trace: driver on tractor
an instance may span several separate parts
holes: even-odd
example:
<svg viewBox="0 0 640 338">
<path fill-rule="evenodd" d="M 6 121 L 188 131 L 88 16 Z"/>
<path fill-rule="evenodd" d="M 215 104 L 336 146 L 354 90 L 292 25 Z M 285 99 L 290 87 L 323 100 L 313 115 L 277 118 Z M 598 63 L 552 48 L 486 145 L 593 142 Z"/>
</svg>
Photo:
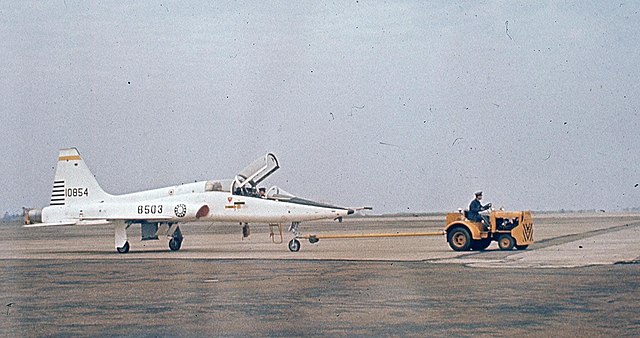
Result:
<svg viewBox="0 0 640 338">
<path fill-rule="evenodd" d="M 491 208 L 492 204 L 490 203 L 483 206 L 481 203 L 482 195 L 482 191 L 480 191 L 475 193 L 475 199 L 471 201 L 468 214 L 465 216 L 471 221 L 476 222 L 480 222 L 484 224 L 485 229 L 488 229 L 490 226 L 490 221 L 488 216 L 480 213 L 480 212 Z"/>
</svg>

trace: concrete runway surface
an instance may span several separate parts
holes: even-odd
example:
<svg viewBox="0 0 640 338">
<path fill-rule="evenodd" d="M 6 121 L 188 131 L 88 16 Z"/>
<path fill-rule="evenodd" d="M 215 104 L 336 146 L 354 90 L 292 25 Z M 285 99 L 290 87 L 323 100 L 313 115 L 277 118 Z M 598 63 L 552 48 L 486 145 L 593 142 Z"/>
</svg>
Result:
<svg viewBox="0 0 640 338">
<path fill-rule="evenodd" d="M 640 243 L 640 214 L 600 213 L 596 214 L 534 214 L 536 242 L 525 251 L 499 251 L 495 242 L 484 252 L 453 252 L 443 236 L 364 239 L 325 239 L 315 245 L 303 240 L 300 252 L 290 253 L 285 243 L 292 237 L 285 231 L 283 244 L 271 244 L 268 226 L 252 224 L 250 239 L 242 239 L 239 224 L 189 224 L 181 227 L 185 238 L 180 252 L 169 252 L 166 240 L 140 242 L 140 226 L 133 226 L 128 230 L 131 252 L 125 255 L 114 252 L 112 227 L 69 227 L 23 228 L 16 224 L 0 224 L 0 266 L 1 336 L 247 336 L 368 336 L 372 335 L 433 336 L 577 336 L 640 336 Z M 365 217 L 336 222 L 310 222 L 300 225 L 304 234 L 387 233 L 437 231 L 444 227 L 444 216 L 417 217 Z"/>
</svg>

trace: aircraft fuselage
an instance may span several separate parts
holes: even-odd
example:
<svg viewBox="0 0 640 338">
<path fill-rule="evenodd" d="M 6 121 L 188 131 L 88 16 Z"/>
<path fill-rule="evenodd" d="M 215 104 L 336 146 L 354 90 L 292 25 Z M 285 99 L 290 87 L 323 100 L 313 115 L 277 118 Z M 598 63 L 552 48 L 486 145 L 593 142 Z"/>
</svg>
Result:
<svg viewBox="0 0 640 338">
<path fill-rule="evenodd" d="M 234 195 L 229 192 L 215 191 L 205 191 L 206 181 L 122 195 L 110 195 L 98 201 L 87 203 L 78 203 L 92 193 L 82 188 L 81 193 L 74 194 L 66 189 L 64 199 L 72 204 L 46 206 L 42 211 L 42 221 L 46 223 L 55 222 L 65 223 L 80 221 L 122 219 L 141 222 L 181 222 L 204 221 L 255 222 L 274 223 L 297 222 L 340 217 L 348 215 L 350 210 L 341 208 L 331 208 L 300 204 L 286 201 L 249 196 Z"/>
<path fill-rule="evenodd" d="M 171 250 L 179 250 L 183 239 L 179 224 L 197 221 L 208 222 L 234 222 L 245 223 L 242 233 L 248 235 L 248 222 L 276 224 L 291 222 L 290 231 L 297 235 L 299 222 L 323 219 L 338 219 L 354 213 L 354 209 L 338 207 L 293 196 L 274 186 L 268 190 L 256 186 L 280 167 L 274 154 L 269 153 L 253 162 L 232 179 L 224 180 L 203 181 L 120 195 L 111 195 L 102 189 L 75 147 L 60 150 L 51 195 L 50 205 L 42 209 L 25 209 L 25 226 L 31 227 L 65 225 L 115 225 L 115 246 L 118 252 L 125 253 L 129 251 L 126 229 L 132 224 L 141 224 L 141 240 L 156 239 L 162 234 L 170 236 L 169 246 Z"/>
</svg>

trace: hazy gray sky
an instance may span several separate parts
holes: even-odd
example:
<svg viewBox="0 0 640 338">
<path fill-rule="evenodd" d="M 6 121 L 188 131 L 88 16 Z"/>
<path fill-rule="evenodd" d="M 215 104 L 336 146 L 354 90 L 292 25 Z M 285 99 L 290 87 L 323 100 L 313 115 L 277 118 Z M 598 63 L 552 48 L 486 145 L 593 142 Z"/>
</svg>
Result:
<svg viewBox="0 0 640 338">
<path fill-rule="evenodd" d="M 0 107 L 2 119 L 0 210 L 18 211 L 21 206 L 42 207 L 48 203 L 59 148 L 77 146 L 105 191 L 122 193 L 214 178 L 230 178 L 257 157 L 269 151 L 277 154 L 282 168 L 267 181 L 300 196 L 347 206 L 372 205 L 376 213 L 454 210 L 468 205 L 474 191 L 485 190 L 485 201 L 511 209 L 617 209 L 640 206 L 640 144 L 638 107 L 640 102 L 640 2 L 506 1 L 340 1 L 329 3 L 313 1 L 249 2 L 223 1 L 0 1 Z"/>
</svg>

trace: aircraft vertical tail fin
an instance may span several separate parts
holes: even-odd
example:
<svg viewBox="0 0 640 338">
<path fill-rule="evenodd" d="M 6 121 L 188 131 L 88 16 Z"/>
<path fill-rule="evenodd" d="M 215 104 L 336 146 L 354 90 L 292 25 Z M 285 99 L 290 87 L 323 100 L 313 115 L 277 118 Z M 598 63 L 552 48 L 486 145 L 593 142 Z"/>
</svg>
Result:
<svg viewBox="0 0 640 338">
<path fill-rule="evenodd" d="M 92 202 L 100 202 L 110 195 L 104 192 L 78 152 L 77 148 L 69 148 L 65 149 L 60 149 L 52 192 L 50 205 L 69 205 Z"/>
</svg>

